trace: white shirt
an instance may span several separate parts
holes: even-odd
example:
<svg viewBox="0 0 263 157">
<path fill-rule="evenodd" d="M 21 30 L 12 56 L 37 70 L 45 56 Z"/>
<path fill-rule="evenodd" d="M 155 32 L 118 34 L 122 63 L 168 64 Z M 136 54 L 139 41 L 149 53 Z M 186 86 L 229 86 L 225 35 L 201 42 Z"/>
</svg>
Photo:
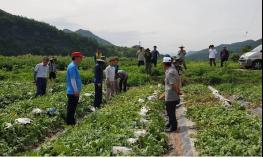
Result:
<svg viewBox="0 0 263 157">
<path fill-rule="evenodd" d="M 115 67 L 114 67 L 110 65 L 105 69 L 106 80 L 111 81 L 115 81 Z"/>
<path fill-rule="evenodd" d="M 138 57 L 138 61 L 145 61 L 145 56 L 144 58 L 145 53 L 144 50 L 140 51 L 139 49 L 137 52 Z"/>
<path fill-rule="evenodd" d="M 215 49 L 209 49 L 209 58 L 211 59 L 215 59 L 216 58 L 217 50 Z"/>
<path fill-rule="evenodd" d="M 37 74 L 36 77 L 37 78 L 47 78 L 48 75 L 49 67 L 48 65 L 44 66 L 43 63 L 39 63 L 41 64 L 37 64 L 34 70 Z"/>
</svg>

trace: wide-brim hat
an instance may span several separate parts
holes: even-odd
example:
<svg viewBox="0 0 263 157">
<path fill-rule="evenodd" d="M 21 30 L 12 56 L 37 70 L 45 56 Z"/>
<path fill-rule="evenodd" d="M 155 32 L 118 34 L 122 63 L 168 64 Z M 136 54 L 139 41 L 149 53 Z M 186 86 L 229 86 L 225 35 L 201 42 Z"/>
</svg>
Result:
<svg viewBox="0 0 263 157">
<path fill-rule="evenodd" d="M 184 46 L 180 46 L 179 48 L 186 48 Z"/>
</svg>

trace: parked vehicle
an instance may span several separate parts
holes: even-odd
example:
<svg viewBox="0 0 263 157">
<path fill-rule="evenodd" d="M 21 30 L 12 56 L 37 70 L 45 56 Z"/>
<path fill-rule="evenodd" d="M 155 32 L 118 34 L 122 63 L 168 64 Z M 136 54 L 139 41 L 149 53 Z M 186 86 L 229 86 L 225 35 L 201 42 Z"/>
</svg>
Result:
<svg viewBox="0 0 263 157">
<path fill-rule="evenodd" d="M 262 69 L 262 45 L 260 45 L 250 52 L 248 52 L 244 54 L 240 57 L 239 62 L 241 66 L 247 68 L 258 69 L 258 70 Z"/>
</svg>

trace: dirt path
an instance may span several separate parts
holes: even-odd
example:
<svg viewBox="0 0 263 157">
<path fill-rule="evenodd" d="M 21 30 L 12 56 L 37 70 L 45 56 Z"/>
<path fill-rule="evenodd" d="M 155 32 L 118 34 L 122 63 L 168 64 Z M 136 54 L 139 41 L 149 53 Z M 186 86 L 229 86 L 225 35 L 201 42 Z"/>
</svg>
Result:
<svg viewBox="0 0 263 157">
<path fill-rule="evenodd" d="M 194 123 L 187 119 L 185 113 L 186 113 L 186 109 L 182 104 L 182 106 L 178 108 L 176 112 L 178 123 L 178 131 L 174 133 L 167 134 L 169 142 L 169 144 L 171 147 L 171 149 L 168 154 L 164 155 L 167 156 L 197 156 L 198 154 L 195 149 L 194 146 L 194 139 L 191 138 L 191 134 L 194 134 L 195 132 L 195 127 Z"/>
<path fill-rule="evenodd" d="M 171 145 L 171 149 L 169 153 L 165 155 L 168 156 L 183 156 L 183 151 L 182 144 L 179 133 L 169 133 L 168 135 L 169 143 L 170 147 Z"/>
</svg>

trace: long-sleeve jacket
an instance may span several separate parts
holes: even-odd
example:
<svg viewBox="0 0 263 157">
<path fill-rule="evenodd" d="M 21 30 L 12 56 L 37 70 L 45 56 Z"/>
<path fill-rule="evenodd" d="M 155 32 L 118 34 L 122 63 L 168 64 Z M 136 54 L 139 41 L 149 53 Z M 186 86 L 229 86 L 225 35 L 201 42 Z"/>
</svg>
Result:
<svg viewBox="0 0 263 157">
<path fill-rule="evenodd" d="M 228 59 L 229 57 L 229 51 L 227 50 L 222 50 L 220 54 L 221 59 Z"/>
<path fill-rule="evenodd" d="M 103 71 L 102 66 L 98 63 L 97 63 L 94 70 L 95 72 L 94 83 L 97 84 L 101 84 L 103 81 Z"/>
</svg>

